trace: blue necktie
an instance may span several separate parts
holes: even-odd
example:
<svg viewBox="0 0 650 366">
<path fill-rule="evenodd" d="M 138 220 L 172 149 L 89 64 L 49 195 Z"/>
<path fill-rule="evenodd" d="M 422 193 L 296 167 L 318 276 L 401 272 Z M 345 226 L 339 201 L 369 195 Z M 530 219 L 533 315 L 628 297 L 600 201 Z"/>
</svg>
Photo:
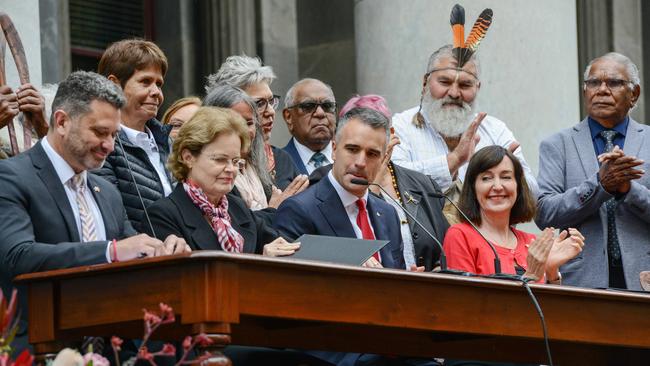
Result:
<svg viewBox="0 0 650 366">
<path fill-rule="evenodd" d="M 319 168 L 325 164 L 323 164 L 327 159 L 325 156 L 325 155 L 320 152 L 315 152 L 310 159 L 310 162 L 313 162 L 313 164 L 316 169 Z"/>
<path fill-rule="evenodd" d="M 618 266 L 622 266 L 621 257 L 620 245 L 617 234 L 616 221 L 616 212 L 617 202 L 615 198 L 612 198 L 605 202 L 607 215 L 607 241 L 608 253 L 611 264 Z M 618 131 L 608 130 L 599 132 L 601 136 L 605 141 L 605 152 L 609 152 L 613 150 L 614 146 L 613 142 L 614 138 L 618 135 Z"/>
</svg>

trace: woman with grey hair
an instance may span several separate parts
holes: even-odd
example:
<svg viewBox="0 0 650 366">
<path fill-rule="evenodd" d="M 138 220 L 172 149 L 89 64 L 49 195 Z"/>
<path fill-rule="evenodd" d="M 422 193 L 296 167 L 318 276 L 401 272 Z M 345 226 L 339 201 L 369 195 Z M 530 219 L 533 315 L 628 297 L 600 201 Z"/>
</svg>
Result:
<svg viewBox="0 0 650 366">
<path fill-rule="evenodd" d="M 206 92 L 210 92 L 215 86 L 224 83 L 241 89 L 252 98 L 259 117 L 264 143 L 264 150 L 267 161 L 267 169 L 276 184 L 280 189 L 284 189 L 291 184 L 300 173 L 287 152 L 270 144 L 270 138 L 276 111 L 280 97 L 272 92 L 270 86 L 276 76 L 270 66 L 263 65 L 259 58 L 242 55 L 235 55 L 227 58 L 218 71 L 207 78 Z"/>
<path fill-rule="evenodd" d="M 212 106 L 232 109 L 238 113 L 246 120 L 251 141 L 251 145 L 248 151 L 241 153 L 246 161 L 246 165 L 235 180 L 235 188 L 251 210 L 261 210 L 268 207 L 277 208 L 284 199 L 304 190 L 308 185 L 308 177 L 301 175 L 282 191 L 274 185 L 271 176 L 266 168 L 267 164 L 266 155 L 264 151 L 264 145 L 263 134 L 254 102 L 242 89 L 226 84 L 218 84 L 213 86 L 203 101 L 203 106 Z"/>
</svg>

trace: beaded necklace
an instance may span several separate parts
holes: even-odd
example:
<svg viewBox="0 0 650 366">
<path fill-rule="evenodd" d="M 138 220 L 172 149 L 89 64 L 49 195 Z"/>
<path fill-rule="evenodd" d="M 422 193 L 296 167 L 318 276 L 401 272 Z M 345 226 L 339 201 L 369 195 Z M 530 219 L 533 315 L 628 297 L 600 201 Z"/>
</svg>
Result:
<svg viewBox="0 0 650 366">
<path fill-rule="evenodd" d="M 394 172 L 393 163 L 389 161 L 388 166 L 389 172 L 391 176 L 392 185 L 393 187 L 397 197 L 397 201 L 403 204 L 403 202 L 401 198 L 400 191 L 399 193 L 396 177 Z"/>
</svg>

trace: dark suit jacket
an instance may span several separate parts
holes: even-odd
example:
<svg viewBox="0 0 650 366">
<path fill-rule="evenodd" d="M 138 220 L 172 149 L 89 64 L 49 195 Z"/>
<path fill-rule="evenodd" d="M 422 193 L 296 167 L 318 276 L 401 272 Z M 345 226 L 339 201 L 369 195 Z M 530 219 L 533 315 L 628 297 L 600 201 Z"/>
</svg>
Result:
<svg viewBox="0 0 650 366">
<path fill-rule="evenodd" d="M 296 166 L 293 159 L 289 153 L 282 149 L 272 146 L 272 150 L 274 155 L 275 163 L 275 184 L 279 189 L 283 190 L 301 173 Z"/>
<path fill-rule="evenodd" d="M 179 182 L 170 195 L 155 202 L 148 210 L 156 236 L 162 240 L 171 234 L 184 238 L 192 250 L 222 250 L 217 237 L 209 223 L 204 217 L 200 209 L 196 207 L 184 190 L 183 185 Z M 228 199 L 229 205 L 228 212 L 231 218 L 232 227 L 244 237 L 244 253 L 262 253 L 263 246 L 274 240 L 279 236 L 275 230 L 269 226 L 261 219 L 254 215 L 241 199 L 229 194 Z M 148 225 L 142 224 L 142 231 L 151 234 Z"/>
<path fill-rule="evenodd" d="M 294 162 L 295 166 L 301 174 L 308 175 L 307 169 L 302 161 L 295 145 L 295 139 L 291 138 L 287 145 L 282 149 L 290 155 Z"/>
<path fill-rule="evenodd" d="M 356 238 L 356 235 L 341 200 L 328 178 L 324 178 L 320 182 L 304 191 L 285 200 L 278 209 L 275 224 L 280 234 L 288 240 L 294 240 L 304 234 L 308 234 Z M 367 207 L 376 238 L 391 241 L 380 251 L 383 266 L 390 268 L 405 268 L 402 250 L 402 242 L 399 225 L 399 219 L 393 207 L 373 195 L 369 195 Z"/>
<path fill-rule="evenodd" d="M 433 194 L 440 191 L 439 187 L 435 181 L 428 176 L 418 172 L 393 164 L 398 188 L 406 209 L 431 233 L 442 243 L 449 225 L 442 212 L 444 204 L 444 198 L 436 198 Z M 426 233 L 423 229 L 407 216 L 409 227 L 413 241 L 415 262 L 419 266 L 425 266 L 425 271 L 431 271 L 439 260 L 440 254 L 440 248 Z M 317 169 L 309 176 L 310 184 L 315 184 L 331 170 L 332 164 Z"/>
<path fill-rule="evenodd" d="M 31 149 L 13 158 L 0 161 L 0 253 L 0 270 L 2 287 L 7 295 L 10 287 L 12 278 L 25 273 L 87 265 L 106 263 L 107 241 L 81 243 L 73 212 L 64 189 L 40 142 Z M 88 173 L 88 185 L 101 212 L 106 231 L 107 239 L 120 239 L 137 234 L 128 220 L 119 193 L 114 185 L 99 177 Z M 23 320 L 27 318 L 26 295 L 24 289 L 20 295 L 22 315 Z"/>
</svg>

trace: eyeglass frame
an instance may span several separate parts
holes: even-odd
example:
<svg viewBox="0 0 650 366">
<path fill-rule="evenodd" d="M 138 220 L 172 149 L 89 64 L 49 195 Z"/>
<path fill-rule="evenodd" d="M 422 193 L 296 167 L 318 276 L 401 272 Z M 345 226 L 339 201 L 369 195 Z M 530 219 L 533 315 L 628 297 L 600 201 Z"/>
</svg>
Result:
<svg viewBox="0 0 650 366">
<path fill-rule="evenodd" d="M 594 91 L 599 89 L 604 82 L 607 89 L 611 91 L 615 90 L 619 90 L 627 85 L 633 86 L 634 84 L 632 81 L 623 79 L 613 78 L 600 79 L 596 78 L 592 78 L 583 81 L 583 85 L 586 90 L 590 90 Z M 608 84 L 611 82 L 621 82 L 620 86 L 612 86 Z M 587 82 L 593 82 L 595 81 L 599 81 L 598 85 L 589 86 Z"/>
<path fill-rule="evenodd" d="M 315 113 L 319 106 L 323 111 L 323 112 L 336 115 L 336 113 L 338 106 L 336 102 L 334 101 L 315 102 L 303 102 L 295 104 L 291 106 L 285 108 L 290 109 L 298 108 L 305 114 L 311 114 Z M 332 110 L 328 111 L 324 105 L 327 104 L 332 104 Z M 313 105 L 313 110 L 309 111 L 305 108 L 305 105 Z"/>
<path fill-rule="evenodd" d="M 281 96 L 274 94 L 273 94 L 271 98 L 265 99 L 267 98 L 262 98 L 254 100 L 254 103 L 258 113 L 262 113 L 266 111 L 268 109 L 269 105 L 275 110 L 278 106 L 281 98 Z"/>
<path fill-rule="evenodd" d="M 230 158 L 225 156 L 215 155 L 210 155 L 206 157 L 211 161 L 215 163 L 219 167 L 223 167 L 224 169 L 228 166 L 231 165 L 239 171 L 243 171 L 246 166 L 246 160 L 242 158 Z"/>
</svg>

